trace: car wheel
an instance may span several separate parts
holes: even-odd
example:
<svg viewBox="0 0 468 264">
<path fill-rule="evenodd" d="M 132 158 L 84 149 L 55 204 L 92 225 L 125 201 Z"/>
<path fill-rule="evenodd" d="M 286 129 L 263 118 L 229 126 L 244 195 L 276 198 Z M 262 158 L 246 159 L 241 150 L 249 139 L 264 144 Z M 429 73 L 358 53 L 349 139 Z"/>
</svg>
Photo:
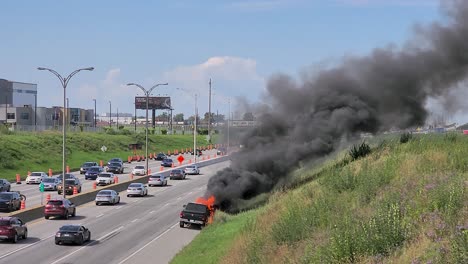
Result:
<svg viewBox="0 0 468 264">
<path fill-rule="evenodd" d="M 91 232 L 89 232 L 89 235 L 87 241 L 90 241 L 91 239 Z"/>
<path fill-rule="evenodd" d="M 49 219 L 49 216 L 45 216 L 44 215 L 45 219 Z"/>
<path fill-rule="evenodd" d="M 57 245 L 61 244 L 59 243 L 61 242 L 56 240 L 55 243 Z"/>
<path fill-rule="evenodd" d="M 77 216 L 76 215 L 76 207 L 73 211 L 72 216 L 73 217 Z"/>
<path fill-rule="evenodd" d="M 131 196 L 127 194 L 127 197 L 129 197 Z"/>
<path fill-rule="evenodd" d="M 17 233 L 15 233 L 12 239 L 12 240 L 13 243 L 17 243 L 18 239 L 18 237 Z"/>
<path fill-rule="evenodd" d="M 67 221 L 69 218 L 69 213 L 67 212 L 66 211 L 64 217 Z"/>
<path fill-rule="evenodd" d="M 120 197 L 118 197 L 117 205 L 118 204 L 120 204 Z"/>
<path fill-rule="evenodd" d="M 22 237 L 23 239 L 27 239 L 28 234 L 28 230 L 26 229 L 24 232 L 23 236 Z"/>
<path fill-rule="evenodd" d="M 80 245 L 81 245 L 85 242 L 84 241 L 83 235 L 81 235 L 77 243 Z"/>
<path fill-rule="evenodd" d="M 180 227 L 183 228 L 185 227 L 184 221 L 183 223 L 181 220 L 180 225 Z"/>
<path fill-rule="evenodd" d="M 97 202 L 95 203 L 97 207 L 98 206 L 101 205 Z"/>
</svg>

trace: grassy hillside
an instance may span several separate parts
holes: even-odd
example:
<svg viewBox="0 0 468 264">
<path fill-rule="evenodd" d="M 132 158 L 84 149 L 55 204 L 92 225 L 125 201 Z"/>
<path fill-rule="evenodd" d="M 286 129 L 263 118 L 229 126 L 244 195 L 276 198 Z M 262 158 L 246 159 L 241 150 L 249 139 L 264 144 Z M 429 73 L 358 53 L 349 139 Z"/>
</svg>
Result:
<svg viewBox="0 0 468 264">
<path fill-rule="evenodd" d="M 60 132 L 45 132 L 43 133 L 28 133 L 0 134 L 0 178 L 14 179 L 17 172 L 24 178 L 28 171 L 47 171 L 51 167 L 54 172 L 61 171 L 62 167 L 62 136 Z M 133 135 L 111 135 L 103 133 L 87 133 L 80 132 L 67 134 L 67 162 L 70 168 L 78 168 L 84 161 L 97 161 L 101 160 L 106 161 L 113 157 L 120 157 L 125 160 L 134 152 L 127 147 L 132 143 L 138 143 L 142 144 L 142 149 L 137 152 L 141 155 L 145 153 L 145 137 L 144 133 Z M 162 152 L 166 153 L 169 150 L 190 148 L 193 144 L 193 135 L 150 135 L 149 140 L 149 152 Z M 199 136 L 197 139 L 197 145 L 206 145 L 205 136 Z M 107 147 L 107 151 L 103 152 L 100 150 L 103 145 Z"/>
<path fill-rule="evenodd" d="M 406 143 L 400 143 L 399 139 L 387 141 L 373 147 L 369 155 L 351 162 L 335 161 L 322 166 L 319 170 L 308 170 L 302 169 L 295 173 L 300 179 L 310 178 L 309 182 L 292 190 L 277 191 L 271 194 L 265 206 L 233 216 L 218 213 L 214 224 L 208 227 L 174 259 L 172 263 L 189 263 L 195 259 L 200 263 L 468 263 L 468 137 L 460 135 L 422 135 L 411 139 Z"/>
</svg>

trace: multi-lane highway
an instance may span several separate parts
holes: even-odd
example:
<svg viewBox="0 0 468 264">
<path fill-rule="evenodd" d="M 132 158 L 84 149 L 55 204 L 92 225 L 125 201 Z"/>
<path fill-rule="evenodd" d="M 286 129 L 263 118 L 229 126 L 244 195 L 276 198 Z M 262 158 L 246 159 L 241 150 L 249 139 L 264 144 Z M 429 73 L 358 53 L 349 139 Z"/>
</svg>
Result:
<svg viewBox="0 0 468 264">
<path fill-rule="evenodd" d="M 186 202 L 193 201 L 204 193 L 209 178 L 217 171 L 230 165 L 228 160 L 208 166 L 202 168 L 202 175 L 189 175 L 186 180 L 176 181 L 170 179 L 168 187 L 150 187 L 148 197 L 126 197 L 125 191 L 120 193 L 121 204 L 113 206 L 97 206 L 92 202 L 77 207 L 77 216 L 68 220 L 58 219 L 45 220 L 41 219 L 28 223 L 29 237 L 25 240 L 19 240 L 17 244 L 12 244 L 8 242 L 0 242 L 0 263 L 50 263 L 54 264 L 63 263 L 133 263 L 168 263 L 173 256 L 200 231 L 196 229 L 180 229 L 178 225 L 179 213 Z M 91 241 L 81 246 L 63 245 L 54 245 L 54 236 L 60 226 L 71 223 L 84 225 L 91 230 Z"/>
<path fill-rule="evenodd" d="M 26 208 L 30 208 L 45 203 L 45 195 L 50 194 L 52 199 L 55 197 L 59 197 L 62 195 L 58 195 L 56 191 L 47 191 L 42 194 L 39 190 L 39 184 L 33 184 L 27 185 L 25 181 L 22 181 L 22 184 L 11 183 L 11 191 L 18 191 L 26 196 L 26 203 L 25 201 Z M 133 162 L 130 164 L 124 162 L 125 169 L 124 174 L 115 174 L 118 176 L 119 182 L 122 182 L 130 179 L 130 173 L 134 166 L 139 165 L 145 165 L 144 161 L 140 162 Z M 84 175 L 80 175 L 79 171 L 70 172 L 78 177 L 82 183 L 82 192 L 83 192 L 93 189 L 93 180 L 85 180 Z M 160 161 L 150 160 L 149 163 L 149 167 L 153 173 L 160 171 Z M 202 160 L 202 157 L 208 158 L 208 154 L 212 158 L 216 152 L 216 150 L 208 150 L 203 152 L 203 156 L 198 157 L 197 160 Z M 185 161 L 182 163 L 186 165 L 191 158 L 193 161 L 193 155 L 186 154 L 184 155 Z M 6 212 L 0 212 L 0 216 L 7 216 L 10 214 Z M 176 156 L 170 157 L 175 161 L 174 164 L 179 164 L 176 160 Z M 172 168 L 164 168 L 165 172 Z M 49 169 L 44 169 L 45 172 Z M 58 176 L 57 174 L 52 177 Z M 106 163 L 108 161 L 102 161 Z"/>
</svg>

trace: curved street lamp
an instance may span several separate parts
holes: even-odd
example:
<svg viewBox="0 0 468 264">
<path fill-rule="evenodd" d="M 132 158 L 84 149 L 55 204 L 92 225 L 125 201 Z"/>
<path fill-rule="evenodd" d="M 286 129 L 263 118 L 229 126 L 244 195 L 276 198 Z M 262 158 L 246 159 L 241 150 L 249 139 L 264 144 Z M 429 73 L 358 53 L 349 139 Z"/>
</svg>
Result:
<svg viewBox="0 0 468 264">
<path fill-rule="evenodd" d="M 63 114 L 62 121 L 63 119 L 62 132 L 63 136 L 62 143 L 62 187 L 63 195 L 64 199 L 66 196 L 65 185 L 66 163 L 66 131 L 65 127 L 66 119 L 66 88 L 70 80 L 74 75 L 83 70 L 92 71 L 94 70 L 94 67 L 90 67 L 78 69 L 69 74 L 68 76 L 64 78 L 58 73 L 55 70 L 47 68 L 41 67 L 36 68 L 39 70 L 46 70 L 54 74 L 60 81 L 63 88 Z"/>
<path fill-rule="evenodd" d="M 153 90 L 157 87 L 161 85 L 168 85 L 168 83 L 165 83 L 157 84 L 153 86 L 149 89 L 148 90 L 146 89 L 142 86 L 138 84 L 134 83 L 128 83 L 127 86 L 136 86 L 142 90 L 146 97 L 146 132 L 145 139 L 146 137 L 145 150 L 146 169 L 147 173 L 145 174 L 148 174 L 149 168 L 148 162 L 149 164 L 148 155 L 148 108 L 149 96 Z"/>
</svg>

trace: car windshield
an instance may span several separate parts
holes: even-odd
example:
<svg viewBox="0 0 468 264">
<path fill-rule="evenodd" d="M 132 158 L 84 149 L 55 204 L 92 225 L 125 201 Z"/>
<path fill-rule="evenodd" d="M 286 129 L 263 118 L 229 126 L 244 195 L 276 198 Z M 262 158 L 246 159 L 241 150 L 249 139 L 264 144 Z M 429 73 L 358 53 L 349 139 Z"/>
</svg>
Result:
<svg viewBox="0 0 468 264">
<path fill-rule="evenodd" d="M 51 183 L 55 182 L 55 179 L 53 178 L 46 178 L 42 181 L 46 183 Z"/>
<path fill-rule="evenodd" d="M 70 225 L 66 225 L 59 228 L 61 229 L 58 230 L 63 231 L 73 231 L 71 232 L 75 231 L 75 232 L 79 230 L 80 228 L 80 226 Z"/>
<path fill-rule="evenodd" d="M 120 163 L 116 162 L 114 162 L 109 165 L 111 166 L 120 166 Z"/>
<path fill-rule="evenodd" d="M 0 199 L 11 199 L 12 198 L 12 194 L 6 193 L 0 193 Z"/>
<path fill-rule="evenodd" d="M 46 204 L 51 205 L 62 205 L 63 203 L 63 201 L 57 200 L 51 200 Z"/>
<path fill-rule="evenodd" d="M 172 159 L 164 159 L 164 162 L 172 162 Z"/>
<path fill-rule="evenodd" d="M 136 166 L 135 169 L 144 169 L 146 167 L 142 166 Z"/>
<path fill-rule="evenodd" d="M 41 173 L 37 172 L 32 172 L 30 176 L 41 176 Z"/>
<path fill-rule="evenodd" d="M 89 171 L 94 172 L 98 172 L 99 170 L 99 168 L 97 167 L 91 167 L 89 170 Z"/>
<path fill-rule="evenodd" d="M 166 155 L 162 153 L 159 153 L 158 155 L 159 157 L 164 156 Z"/>
<path fill-rule="evenodd" d="M 128 186 L 133 188 L 134 187 L 141 187 L 142 185 L 138 183 L 133 183 Z"/>
<path fill-rule="evenodd" d="M 111 191 L 105 190 L 101 191 L 97 194 L 100 195 L 111 195 Z"/>
<path fill-rule="evenodd" d="M 187 205 L 185 209 L 191 211 L 201 212 L 205 212 L 207 208 L 206 206 L 201 204 L 190 203 L 188 204 Z"/>
<path fill-rule="evenodd" d="M 0 226 L 10 226 L 10 221 L 8 220 L 0 220 Z"/>
<path fill-rule="evenodd" d="M 176 173 L 181 173 L 183 171 L 179 170 L 174 170 L 171 172 Z"/>
<path fill-rule="evenodd" d="M 99 177 L 105 177 L 110 178 L 111 176 L 111 174 L 106 174 L 108 173 L 104 174 L 100 174 Z"/>
<path fill-rule="evenodd" d="M 70 180 L 66 180 L 65 183 L 67 184 L 74 185 L 75 184 L 75 180 L 71 179 Z"/>
<path fill-rule="evenodd" d="M 86 162 L 88 163 L 84 163 L 83 166 L 84 167 L 90 167 L 96 165 L 92 162 Z"/>
<path fill-rule="evenodd" d="M 149 177 L 152 179 L 159 179 L 162 177 L 158 175 L 154 175 L 154 176 Z"/>
<path fill-rule="evenodd" d="M 190 169 L 194 169 L 196 167 L 194 166 L 187 166 L 186 168 Z"/>
<path fill-rule="evenodd" d="M 120 159 L 116 158 L 112 159 L 111 158 L 110 162 L 120 162 Z"/>
</svg>

